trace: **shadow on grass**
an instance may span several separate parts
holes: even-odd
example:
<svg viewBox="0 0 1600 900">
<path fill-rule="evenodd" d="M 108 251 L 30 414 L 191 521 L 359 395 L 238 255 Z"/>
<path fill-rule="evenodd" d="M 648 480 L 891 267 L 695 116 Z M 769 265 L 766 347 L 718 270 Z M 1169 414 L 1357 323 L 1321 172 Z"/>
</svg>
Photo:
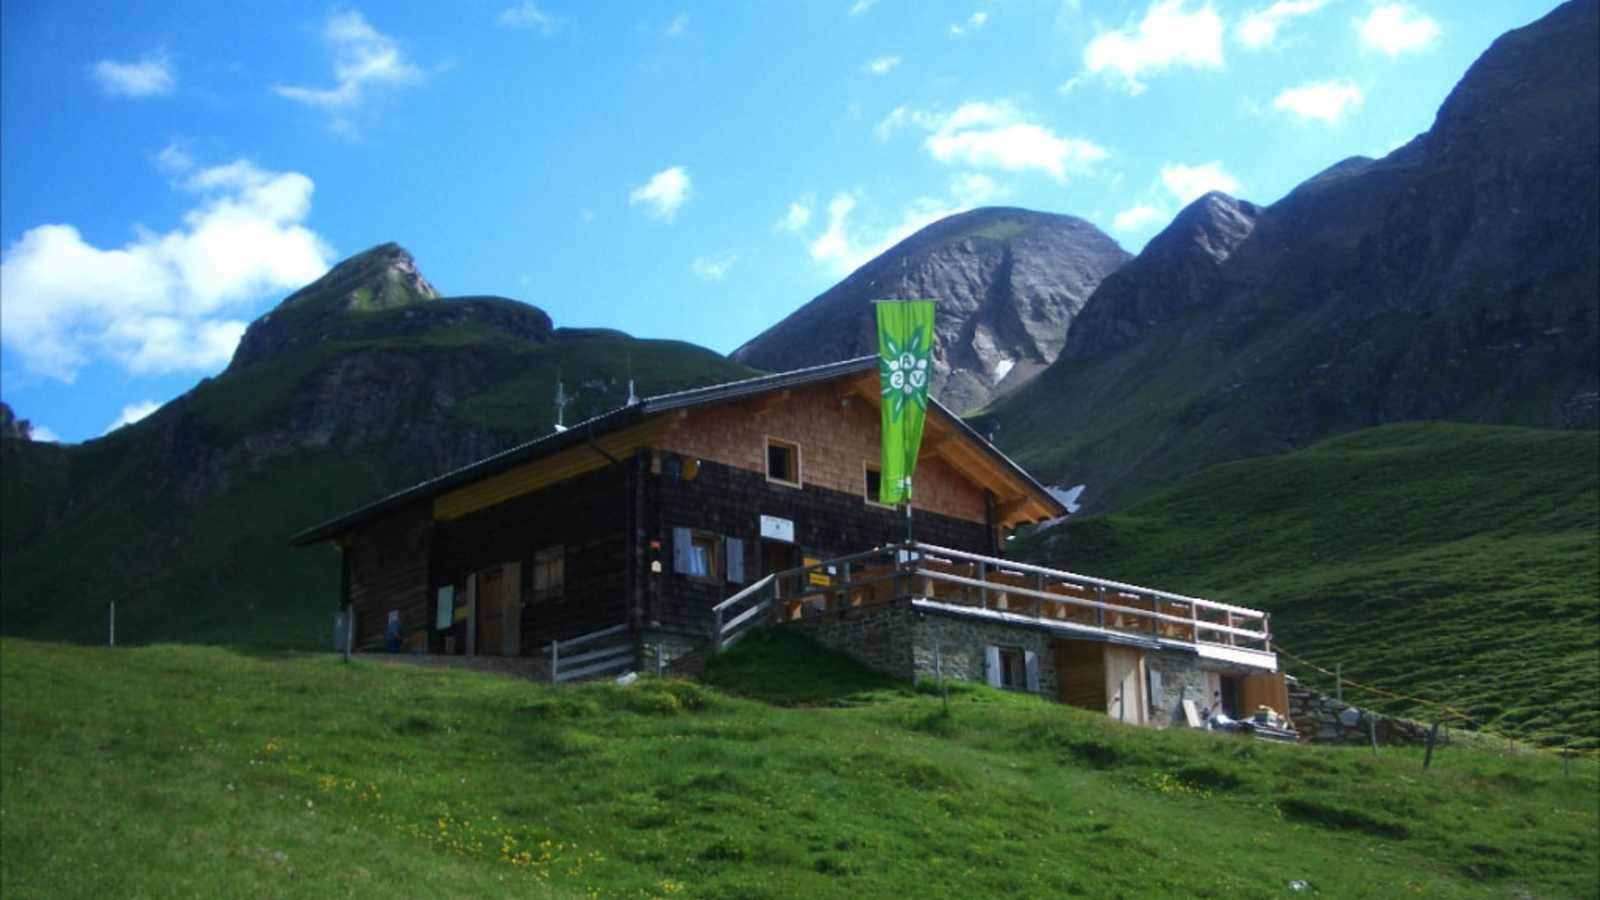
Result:
<svg viewBox="0 0 1600 900">
<path fill-rule="evenodd" d="M 824 706 L 871 702 L 873 694 L 909 695 L 912 689 L 909 684 L 874 671 L 846 656 L 827 650 L 808 637 L 782 628 L 773 628 L 751 634 L 731 649 L 707 660 L 704 682 L 729 693 L 780 706 Z"/>
</svg>

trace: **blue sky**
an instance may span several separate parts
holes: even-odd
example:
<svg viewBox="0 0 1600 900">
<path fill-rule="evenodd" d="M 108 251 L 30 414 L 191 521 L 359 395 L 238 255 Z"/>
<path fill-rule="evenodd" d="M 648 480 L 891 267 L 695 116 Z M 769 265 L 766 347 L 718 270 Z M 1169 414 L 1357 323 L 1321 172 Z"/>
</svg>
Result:
<svg viewBox="0 0 1600 900">
<path fill-rule="evenodd" d="M 974 205 L 1012 205 L 1082 216 L 1135 253 L 1186 201 L 1211 188 L 1264 204 L 1347 155 L 1383 155 L 1428 127 L 1446 93 L 1497 35 L 1543 16 L 1555 3 L 1333 0 L 1107 2 L 836 0 L 795 3 L 589 3 L 511 0 L 380 4 L 2 3 L 0 25 L 0 396 L 50 438 L 85 441 L 153 409 L 224 367 L 245 324 L 341 258 L 390 239 L 405 245 L 442 294 L 505 294 L 545 308 L 559 325 L 603 326 L 730 351 L 919 226 Z"/>
</svg>

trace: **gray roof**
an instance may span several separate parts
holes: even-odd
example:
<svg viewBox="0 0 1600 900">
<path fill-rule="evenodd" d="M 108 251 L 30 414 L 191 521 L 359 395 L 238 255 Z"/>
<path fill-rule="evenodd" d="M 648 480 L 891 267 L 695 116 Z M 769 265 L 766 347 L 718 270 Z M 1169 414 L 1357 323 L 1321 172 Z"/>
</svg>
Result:
<svg viewBox="0 0 1600 900">
<path fill-rule="evenodd" d="M 391 511 L 432 498 L 467 483 L 501 473 L 516 466 L 592 440 L 596 436 L 617 431 L 661 413 L 751 396 L 761 393 L 817 383 L 875 370 L 878 357 L 866 356 L 828 364 L 648 397 L 589 419 L 419 483 L 296 534 L 290 540 L 291 545 L 304 546 L 327 540 Z M 988 452 L 994 459 L 1033 488 L 1057 510 L 1057 515 L 1066 515 L 1066 510 L 1045 488 L 947 408 L 930 396 L 930 408 Z"/>
</svg>

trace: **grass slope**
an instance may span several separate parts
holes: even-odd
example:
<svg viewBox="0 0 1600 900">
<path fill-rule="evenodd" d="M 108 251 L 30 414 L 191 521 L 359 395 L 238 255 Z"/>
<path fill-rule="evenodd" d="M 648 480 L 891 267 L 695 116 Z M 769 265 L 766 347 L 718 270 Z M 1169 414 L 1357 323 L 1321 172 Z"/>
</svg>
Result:
<svg viewBox="0 0 1600 900">
<path fill-rule="evenodd" d="M 749 640 L 711 678 L 745 694 L 673 680 L 552 688 L 493 676 L 319 657 L 257 657 L 190 645 L 111 650 L 0 640 L 6 687 L 0 714 L 0 890 L 7 896 L 605 896 L 654 897 L 1291 896 L 1295 878 L 1317 896 L 1596 896 L 1600 782 L 1588 761 L 1568 775 L 1550 758 L 1446 748 L 1425 773 L 1417 753 L 1266 745 L 1206 734 L 1129 728 L 1090 713 L 975 686 L 953 691 L 945 713 L 938 698 L 845 666 L 799 639 L 786 634 Z M 832 674 L 800 690 L 795 682 L 821 670 Z"/>
<path fill-rule="evenodd" d="M 682 342 L 633 339 L 618 332 L 561 329 L 549 344 L 520 340 L 486 328 L 455 326 L 415 335 L 317 344 L 281 358 L 204 381 L 179 401 L 135 425 L 75 447 L 6 441 L 0 500 L 0 628 L 5 634 L 50 640 L 104 642 L 107 602 L 118 602 L 118 643 L 193 642 L 264 648 L 318 649 L 327 646 L 331 611 L 337 604 L 339 557 L 330 547 L 292 549 L 289 535 L 436 474 L 433 460 L 401 455 L 395 448 L 415 445 L 417 422 L 428 422 L 442 455 L 466 434 L 477 435 L 479 448 L 501 449 L 550 431 L 558 370 L 575 402 L 566 413 L 569 423 L 623 404 L 631 373 L 643 393 L 662 393 L 754 374 L 708 350 Z M 384 436 L 348 452 L 335 446 L 283 446 L 257 458 L 236 448 L 282 440 L 313 408 L 332 416 L 313 398 L 342 384 L 333 373 L 340 361 L 358 353 L 376 357 L 373 370 L 418 372 L 415 390 L 400 395 Z M 434 390 L 449 390 L 457 403 L 440 422 Z M 187 458 L 232 463 L 192 473 L 184 469 Z M 204 488 L 191 488 L 190 474 L 202 477 Z"/>
<path fill-rule="evenodd" d="M 1060 567 L 1269 609 L 1280 641 L 1291 652 L 1330 669 L 1341 661 L 1349 678 L 1460 706 L 1486 728 L 1544 743 L 1600 747 L 1600 441 L 1595 433 L 1429 423 L 1398 425 L 1358 432 L 1289 454 L 1216 466 L 1119 514 L 1076 521 L 1021 542 L 1018 554 Z M 1431 715 L 1413 704 L 1360 694 L 1361 702 L 1398 712 Z M 1331 689 L 1331 680 L 1290 661 L 1288 671 Z"/>
</svg>

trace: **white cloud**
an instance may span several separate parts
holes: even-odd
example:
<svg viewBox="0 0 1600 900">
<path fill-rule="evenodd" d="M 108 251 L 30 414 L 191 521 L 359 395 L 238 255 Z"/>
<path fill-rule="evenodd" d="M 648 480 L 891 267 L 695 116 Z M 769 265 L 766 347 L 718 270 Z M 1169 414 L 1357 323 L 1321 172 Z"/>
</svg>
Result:
<svg viewBox="0 0 1600 900">
<path fill-rule="evenodd" d="M 669 24 L 665 30 L 666 36 L 670 38 L 679 38 L 686 34 L 689 20 L 688 13 L 679 12 Z"/>
<path fill-rule="evenodd" d="M 169 144 L 160 151 L 156 158 L 156 164 L 162 170 L 175 175 L 187 173 L 193 169 L 195 165 L 193 158 L 182 146 L 175 142 Z"/>
<path fill-rule="evenodd" d="M 1270 6 L 1246 14 L 1235 26 L 1234 35 L 1236 41 L 1251 50 L 1267 49 L 1276 43 L 1279 30 L 1290 20 L 1317 12 L 1328 4 L 1331 0 L 1279 0 Z"/>
<path fill-rule="evenodd" d="M 1187 0 L 1161 0 L 1150 7 L 1138 25 L 1099 34 L 1085 48 L 1084 59 L 1086 71 L 1120 83 L 1131 94 L 1141 93 L 1146 87 L 1139 77 L 1146 72 L 1155 72 L 1173 65 L 1184 65 L 1195 68 L 1217 68 L 1223 65 L 1222 41 L 1223 21 L 1209 4 L 1186 12 Z"/>
<path fill-rule="evenodd" d="M 878 123 L 874 130 L 879 140 L 887 140 L 896 131 L 910 122 L 910 111 L 903 105 L 892 110 L 885 118 Z"/>
<path fill-rule="evenodd" d="M 812 215 L 813 200 L 808 197 L 791 203 L 785 214 L 775 225 L 775 230 L 797 233 L 804 230 L 809 223 Z"/>
<path fill-rule="evenodd" d="M 948 30 L 950 35 L 954 37 L 962 37 L 969 33 L 982 29 L 987 21 L 989 15 L 985 12 L 980 11 L 974 13 L 962 23 L 950 25 Z"/>
<path fill-rule="evenodd" d="M 214 369 L 227 362 L 246 324 L 227 312 L 257 301 L 271 292 L 297 288 L 326 272 L 332 252 L 324 240 L 304 225 L 314 185 L 303 173 L 265 171 L 244 160 L 193 172 L 177 185 L 199 200 L 176 229 L 161 234 L 136 225 L 134 238 L 121 247 L 106 249 L 89 244 L 72 224 L 47 224 L 30 228 L 0 256 L 0 336 L 30 371 L 70 383 L 82 367 L 97 359 L 108 359 L 137 374 Z"/>
<path fill-rule="evenodd" d="M 972 172 L 962 172 L 952 177 L 948 184 L 950 194 L 959 207 L 978 207 L 1010 196 L 1011 190 L 988 175 Z"/>
<path fill-rule="evenodd" d="M 277 85 L 272 88 L 280 96 L 317 107 L 337 109 L 359 105 L 370 87 L 414 82 L 421 78 L 421 71 L 407 60 L 394 39 L 375 30 L 358 11 L 333 14 L 323 29 L 322 38 L 332 51 L 336 86 L 329 88 Z"/>
<path fill-rule="evenodd" d="M 1337 122 L 1349 112 L 1359 108 L 1363 104 L 1364 97 L 1361 88 L 1348 79 L 1334 79 L 1320 82 L 1309 82 L 1286 89 L 1279 93 L 1273 102 L 1273 107 L 1293 114 L 1303 121 L 1315 120 L 1330 123 Z"/>
<path fill-rule="evenodd" d="M 171 93 L 176 83 L 176 76 L 165 53 L 144 56 L 139 62 L 126 63 L 109 60 L 98 61 L 91 67 L 90 72 L 107 95 L 141 98 Z"/>
<path fill-rule="evenodd" d="M 694 274 L 705 280 L 712 281 L 721 280 L 731 268 L 738 258 L 737 254 L 729 253 L 725 253 L 712 257 L 699 257 L 693 260 L 691 267 Z"/>
<path fill-rule="evenodd" d="M 1223 170 L 1220 161 L 1212 161 L 1204 164 L 1192 166 L 1184 164 L 1164 164 L 1161 171 L 1161 182 L 1180 204 L 1186 204 L 1210 191 L 1218 191 L 1236 196 L 1240 186 L 1236 178 Z"/>
<path fill-rule="evenodd" d="M 1082 174 L 1108 155 L 1104 149 L 1088 139 L 1061 137 L 1047 127 L 1030 121 L 1009 101 L 965 103 L 949 115 L 896 111 L 879 126 L 880 137 L 890 133 L 901 122 L 912 122 L 931 132 L 923 145 L 935 159 L 944 163 L 1015 171 L 1036 170 L 1044 172 L 1059 180 L 1065 180 L 1069 174 Z M 890 127 L 897 114 L 901 119 Z"/>
<path fill-rule="evenodd" d="M 1368 16 L 1357 23 L 1362 41 L 1365 45 L 1382 51 L 1392 57 L 1405 52 L 1425 48 L 1440 34 L 1440 28 L 1436 21 L 1403 3 L 1391 3 L 1374 8 Z"/>
<path fill-rule="evenodd" d="M 160 408 L 161 404 L 151 400 L 125 405 L 117 418 L 105 429 L 104 434 L 108 434 L 122 427 L 136 423 Z"/>
<path fill-rule="evenodd" d="M 30 435 L 31 439 L 37 442 L 64 443 L 55 431 L 47 426 L 39 425 L 35 425 L 31 427 Z"/>
<path fill-rule="evenodd" d="M 896 67 L 904 60 L 899 56 L 884 56 L 873 59 L 863 67 L 863 71 L 876 75 L 885 75 Z"/>
<path fill-rule="evenodd" d="M 1164 209 L 1154 206 L 1143 204 L 1139 204 L 1117 214 L 1114 219 L 1113 225 L 1116 230 L 1126 232 L 1137 231 L 1151 224 L 1159 221 L 1168 214 Z"/>
<path fill-rule="evenodd" d="M 850 8 L 849 15 L 854 16 L 861 15 L 877 4 L 878 0 L 856 0 Z"/>
<path fill-rule="evenodd" d="M 518 4 L 507 8 L 501 12 L 497 18 L 497 23 L 504 27 L 532 29 L 548 35 L 553 32 L 558 22 L 556 18 L 543 11 L 531 0 L 525 0 Z"/>
<path fill-rule="evenodd" d="M 629 205 L 644 205 L 648 214 L 669 223 L 673 221 L 678 211 L 688 199 L 692 191 L 692 181 L 685 167 L 675 166 L 654 174 L 647 183 L 633 189 L 629 195 Z"/>
<path fill-rule="evenodd" d="M 813 262 L 837 276 L 846 275 L 927 225 L 1009 194 L 1009 190 L 982 173 L 961 173 L 950 180 L 948 197 L 918 196 L 887 225 L 853 226 L 850 221 L 858 203 L 857 194 L 840 192 L 828 204 L 828 226 L 821 234 L 808 240 L 806 245 Z"/>
</svg>

